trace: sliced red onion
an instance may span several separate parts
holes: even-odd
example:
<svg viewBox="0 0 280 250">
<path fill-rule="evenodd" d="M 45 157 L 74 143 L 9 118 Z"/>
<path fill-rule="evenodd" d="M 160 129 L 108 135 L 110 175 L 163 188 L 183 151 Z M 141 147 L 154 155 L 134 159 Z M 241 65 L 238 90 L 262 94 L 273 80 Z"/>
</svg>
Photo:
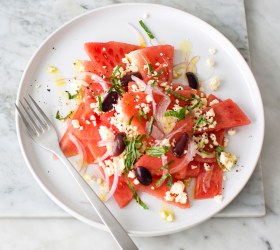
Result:
<svg viewBox="0 0 280 250">
<path fill-rule="evenodd" d="M 97 146 L 99 147 L 103 147 L 109 145 L 107 144 L 113 143 L 113 140 L 101 140 L 97 142 Z"/>
<path fill-rule="evenodd" d="M 193 159 L 196 153 L 196 143 L 192 140 L 189 142 L 187 154 L 184 157 L 184 158 L 181 163 L 174 168 L 170 170 L 171 174 L 177 173 L 178 172 L 188 165 Z"/>
<path fill-rule="evenodd" d="M 106 196 L 106 201 L 107 201 L 112 197 L 116 190 L 119 178 L 118 169 L 118 167 L 116 166 L 114 170 L 115 171 L 114 173 L 114 177 L 113 182 L 111 188 L 109 192 Z M 115 164 L 117 165 L 119 164 Z"/>
<path fill-rule="evenodd" d="M 110 155 L 110 153 L 107 149 L 106 152 L 97 160 L 102 161 L 103 161 L 107 159 Z"/>
<path fill-rule="evenodd" d="M 78 154 L 81 159 L 81 163 L 78 169 L 80 169 L 77 171 L 82 171 L 84 167 L 86 164 L 86 158 L 87 156 L 85 148 L 83 144 L 78 140 L 76 136 L 75 136 L 71 133 L 70 132 L 68 136 L 70 140 L 76 147 L 78 152 Z"/>
<path fill-rule="evenodd" d="M 99 83 L 102 87 L 104 91 L 108 91 L 109 88 L 107 82 L 101 77 L 95 74 L 92 74 L 91 77 L 91 79 Z"/>
<path fill-rule="evenodd" d="M 138 86 L 140 86 L 143 90 L 144 92 L 146 90 L 147 84 L 143 81 L 137 77 L 133 75 L 132 74 L 131 78 L 134 82 L 135 81 Z"/>
<path fill-rule="evenodd" d="M 164 138 L 164 134 L 157 126 L 153 124 L 152 129 L 151 135 L 154 139 L 158 140 L 162 140 Z M 150 126 L 150 122 L 148 120 L 146 123 L 146 131 L 148 134 Z"/>
<path fill-rule="evenodd" d="M 161 119 L 163 118 L 168 106 L 169 106 L 169 105 L 171 101 L 169 97 L 170 96 L 164 95 L 162 100 L 159 103 L 157 107 L 156 114 L 155 113 L 155 118 L 157 122 L 158 127 L 164 132 L 164 127 L 162 123 L 161 124 Z"/>
<path fill-rule="evenodd" d="M 145 90 L 145 91 L 147 94 L 148 95 L 151 97 L 152 101 L 153 114 L 155 117 L 156 109 L 156 105 L 157 105 L 154 99 L 153 94 L 153 89 L 151 85 L 147 85 L 146 89 Z"/>
<path fill-rule="evenodd" d="M 89 164 L 86 170 L 85 174 L 86 174 L 92 177 L 99 178 L 103 180 L 105 179 L 104 175 L 102 173 L 100 170 L 100 169 L 98 164 Z"/>
<path fill-rule="evenodd" d="M 166 136 L 166 139 L 170 139 L 176 134 L 183 131 L 183 129 L 189 124 L 186 123 L 184 124 L 180 127 L 174 131 L 173 131 Z"/>
<path fill-rule="evenodd" d="M 106 167 L 105 168 L 104 164 L 100 164 L 101 168 L 102 167 L 104 174 L 105 191 L 105 193 L 108 193 L 109 189 L 109 177 Z"/>
<path fill-rule="evenodd" d="M 214 158 L 215 156 L 215 154 L 214 153 L 206 154 L 202 152 L 199 152 L 197 149 L 196 154 L 197 154 L 201 156 L 203 158 Z"/>
</svg>

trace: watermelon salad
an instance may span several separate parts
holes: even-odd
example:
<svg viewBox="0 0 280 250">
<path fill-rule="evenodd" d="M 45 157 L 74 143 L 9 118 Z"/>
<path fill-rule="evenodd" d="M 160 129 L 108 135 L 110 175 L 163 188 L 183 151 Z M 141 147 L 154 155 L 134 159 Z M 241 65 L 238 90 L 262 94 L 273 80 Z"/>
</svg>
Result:
<svg viewBox="0 0 280 250">
<path fill-rule="evenodd" d="M 190 208 L 192 199 L 206 199 L 222 196 L 223 172 L 233 170 L 237 160 L 237 156 L 226 149 L 225 133 L 229 131 L 234 134 L 233 128 L 250 124 L 250 120 L 234 101 L 230 99 L 222 100 L 212 94 L 207 94 L 202 91 L 196 72 L 186 71 L 185 84 L 178 84 L 173 79 L 173 69 L 174 47 L 170 45 L 161 45 L 145 47 L 113 41 L 111 42 L 86 42 L 84 47 L 89 59 L 76 62 L 76 66 L 79 70 L 80 84 L 78 93 L 74 96 L 69 94 L 69 99 L 76 98 L 78 104 L 76 110 L 64 119 L 67 123 L 67 129 L 60 141 L 61 149 L 67 157 L 78 156 L 81 160 L 81 172 L 87 180 L 94 180 L 100 184 L 100 196 L 105 202 L 113 197 L 120 208 L 127 206 L 132 200 L 136 200 L 143 208 L 148 209 L 149 205 L 141 199 L 141 193 L 147 193 L 167 203 L 183 208 Z M 194 181 L 194 192 L 189 192 L 187 184 L 190 179 Z"/>
</svg>

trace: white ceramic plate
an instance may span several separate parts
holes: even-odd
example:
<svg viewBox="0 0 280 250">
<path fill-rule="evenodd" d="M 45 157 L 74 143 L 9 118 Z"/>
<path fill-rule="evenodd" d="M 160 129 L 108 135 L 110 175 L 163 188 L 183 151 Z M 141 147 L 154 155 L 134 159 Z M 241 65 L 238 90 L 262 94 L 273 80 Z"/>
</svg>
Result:
<svg viewBox="0 0 280 250">
<path fill-rule="evenodd" d="M 233 171 L 228 174 L 228 180 L 224 183 L 223 202 L 217 203 L 214 199 L 198 201 L 193 201 L 190 209 L 184 209 L 175 208 L 176 220 L 172 223 L 167 223 L 160 218 L 159 213 L 160 201 L 148 195 L 142 195 L 143 200 L 149 205 L 150 210 L 144 210 L 137 204 L 133 202 L 124 209 L 119 209 L 112 198 L 108 203 L 108 207 L 130 234 L 136 236 L 151 236 L 169 234 L 191 227 L 211 217 L 230 203 L 242 189 L 250 177 L 256 165 L 262 146 L 264 130 L 264 119 L 262 102 L 258 88 L 251 71 L 242 57 L 232 44 L 222 35 L 208 24 L 193 16 L 184 12 L 164 6 L 145 4 L 120 4 L 97 9 L 80 16 L 64 25 L 50 36 L 42 45 L 32 58 L 26 69 L 22 79 L 18 93 L 19 100 L 29 93 L 36 99 L 40 101 L 42 107 L 52 118 L 57 111 L 59 103 L 57 87 L 53 85 L 53 80 L 46 70 L 49 65 L 56 65 L 65 77 L 71 77 L 73 73 L 72 63 L 77 59 L 88 59 L 82 47 L 85 41 L 117 41 L 138 44 L 138 37 L 128 24 L 129 22 L 139 27 L 138 22 L 147 13 L 150 17 L 145 21 L 161 42 L 174 45 L 178 49 L 181 41 L 187 38 L 193 43 L 192 54 L 201 56 L 198 65 L 199 75 L 205 78 L 209 72 L 205 64 L 206 59 L 210 57 L 208 48 L 217 48 L 217 54 L 213 57 L 216 62 L 215 73 L 220 76 L 223 85 L 215 94 L 222 98 L 231 98 L 238 103 L 252 121 L 251 125 L 237 129 L 237 134 L 231 140 L 229 149 L 239 156 L 238 165 L 239 172 Z M 16 116 L 18 136 L 22 151 L 28 166 L 36 179 L 44 190 L 58 205 L 77 218 L 91 225 L 104 229 L 106 229 L 91 207 L 84 203 L 85 199 L 79 189 L 66 170 L 59 161 L 53 160 L 50 154 L 33 143 L 26 135 L 22 124 Z M 53 119 L 61 134 L 65 131 L 65 126 Z M 40 88 L 35 87 L 40 83 Z M 46 90 L 50 88 L 50 93 Z M 207 83 L 205 87 L 207 91 Z"/>
</svg>

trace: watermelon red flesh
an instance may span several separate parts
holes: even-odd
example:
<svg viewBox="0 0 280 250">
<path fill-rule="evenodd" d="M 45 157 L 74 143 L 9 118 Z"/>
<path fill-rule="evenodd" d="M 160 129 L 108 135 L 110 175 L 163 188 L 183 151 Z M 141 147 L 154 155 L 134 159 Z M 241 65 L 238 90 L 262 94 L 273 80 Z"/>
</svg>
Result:
<svg viewBox="0 0 280 250">
<path fill-rule="evenodd" d="M 161 81 L 166 81 L 171 83 L 172 79 L 173 63 L 174 51 L 174 47 L 169 45 L 161 45 L 157 46 L 153 46 L 136 50 L 128 54 L 127 57 L 130 62 L 131 63 L 137 66 L 138 70 L 141 74 L 143 79 L 148 78 L 149 73 L 147 67 L 151 63 L 153 71 L 159 72 L 160 68 L 162 70 L 162 74 L 157 78 Z"/>
<path fill-rule="evenodd" d="M 190 177 L 197 177 L 201 171 L 202 167 L 202 163 L 194 160 L 195 161 L 192 161 L 184 168 L 179 172 L 174 174 L 173 175 L 174 178 L 181 180 L 183 180 Z"/>
<path fill-rule="evenodd" d="M 217 101 L 222 102 L 222 100 L 215 96 L 216 95 L 211 94 L 209 96 L 208 94 L 207 101 L 207 106 L 210 106 L 210 103 L 214 100 L 219 100 Z M 216 105 L 215 103 L 214 105 Z"/>
<path fill-rule="evenodd" d="M 93 42 L 85 43 L 84 47 L 86 52 L 90 58 L 93 64 L 93 68 L 99 75 L 103 75 L 107 78 L 111 76 L 114 68 L 118 65 L 120 65 L 124 68 L 127 66 L 121 61 L 124 56 L 129 53 L 142 47 L 125 43 L 115 42 L 108 42 L 104 43 Z"/>
<path fill-rule="evenodd" d="M 221 102 L 217 104 L 212 107 L 214 111 L 215 115 L 214 120 L 218 121 L 217 122 L 217 125 L 213 128 L 208 129 L 203 132 L 206 132 L 215 131 L 223 129 L 227 129 L 239 126 L 247 125 L 251 123 L 249 119 L 246 115 L 240 108 L 239 106 L 230 99 Z M 203 113 L 207 112 L 210 108 L 205 108 L 207 109 L 204 109 Z M 197 135 L 200 132 L 196 132 Z"/>
<path fill-rule="evenodd" d="M 141 104 L 143 103 L 147 104 L 146 98 L 147 94 L 143 92 L 128 92 L 123 95 L 122 102 L 122 109 L 125 116 L 127 123 L 133 115 L 133 118 L 131 124 L 132 125 L 137 127 L 137 130 L 139 134 L 145 134 L 146 132 L 145 125 L 146 127 L 146 121 L 149 121 L 153 111 L 152 112 L 152 107 L 151 103 L 149 104 L 150 108 L 150 112 L 146 114 L 147 118 L 148 119 L 146 119 L 139 114 L 139 108 L 136 108 L 136 106 Z M 143 108 L 140 109 L 143 110 Z"/>
<path fill-rule="evenodd" d="M 208 171 L 202 171 L 198 176 L 196 180 L 195 193 L 194 195 L 195 199 L 203 199 L 212 198 L 217 195 L 221 195 L 222 193 L 222 189 L 223 171 L 218 165 L 217 163 L 211 163 L 210 166 L 210 170 Z"/>
<path fill-rule="evenodd" d="M 145 186 L 141 184 L 135 186 L 137 189 L 137 191 L 141 191 L 149 194 L 156 197 L 161 200 L 166 201 L 164 198 L 166 192 L 169 191 L 170 191 L 170 189 L 167 184 L 167 179 L 161 186 L 157 187 L 156 186 L 156 182 L 161 178 L 159 177 L 153 176 L 153 180 L 151 184 L 147 186 Z M 182 208 L 188 208 L 190 207 L 190 203 L 188 198 L 186 204 L 184 204 L 178 203 L 174 201 L 170 202 L 166 202 L 174 205 L 175 205 Z M 151 189 L 151 187 L 154 187 L 154 189 Z M 175 179 L 174 182 L 176 181 Z"/>
<path fill-rule="evenodd" d="M 131 190 L 127 184 L 125 178 L 121 176 L 119 176 L 119 178 L 116 190 L 114 194 L 114 197 L 116 201 L 120 208 L 122 208 L 129 204 L 132 199 L 133 199 L 133 194 Z M 113 180 L 113 176 L 111 176 L 109 180 L 110 180 L 110 187 L 111 187 Z"/>
</svg>

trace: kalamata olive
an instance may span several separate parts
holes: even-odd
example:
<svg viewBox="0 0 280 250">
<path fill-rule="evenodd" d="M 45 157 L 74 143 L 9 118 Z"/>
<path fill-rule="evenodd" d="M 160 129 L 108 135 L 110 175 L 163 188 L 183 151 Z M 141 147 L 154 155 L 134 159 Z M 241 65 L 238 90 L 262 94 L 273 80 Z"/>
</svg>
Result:
<svg viewBox="0 0 280 250">
<path fill-rule="evenodd" d="M 147 186 L 152 183 L 152 176 L 150 171 L 146 168 L 142 166 L 139 166 L 135 168 L 135 173 L 136 177 L 139 181 L 142 184 L 146 186 Z"/>
<path fill-rule="evenodd" d="M 126 147 L 124 140 L 124 139 L 126 136 L 127 135 L 123 132 L 121 132 L 117 134 L 116 135 L 114 139 L 113 146 L 113 156 L 119 156 L 125 149 L 125 145 Z"/>
<path fill-rule="evenodd" d="M 187 71 L 186 76 L 188 80 L 189 86 L 194 89 L 198 89 L 199 87 L 199 83 L 196 75 L 192 72 L 188 72 Z"/>
<path fill-rule="evenodd" d="M 109 111 L 113 108 L 113 104 L 116 104 L 118 100 L 118 93 L 116 91 L 112 91 L 110 92 L 109 92 L 103 101 L 102 106 L 102 111 L 105 112 Z"/>
<path fill-rule="evenodd" d="M 124 76 L 120 79 L 121 85 L 126 88 L 127 87 L 129 82 L 133 81 L 131 77 L 134 76 L 140 79 L 142 79 L 142 75 L 138 72 L 133 72 L 135 73 L 131 73 Z"/>
<path fill-rule="evenodd" d="M 175 146 L 173 148 L 173 153 L 176 157 L 180 158 L 183 154 L 189 138 L 188 134 L 185 131 L 180 138 L 179 138 L 175 144 Z"/>
</svg>

